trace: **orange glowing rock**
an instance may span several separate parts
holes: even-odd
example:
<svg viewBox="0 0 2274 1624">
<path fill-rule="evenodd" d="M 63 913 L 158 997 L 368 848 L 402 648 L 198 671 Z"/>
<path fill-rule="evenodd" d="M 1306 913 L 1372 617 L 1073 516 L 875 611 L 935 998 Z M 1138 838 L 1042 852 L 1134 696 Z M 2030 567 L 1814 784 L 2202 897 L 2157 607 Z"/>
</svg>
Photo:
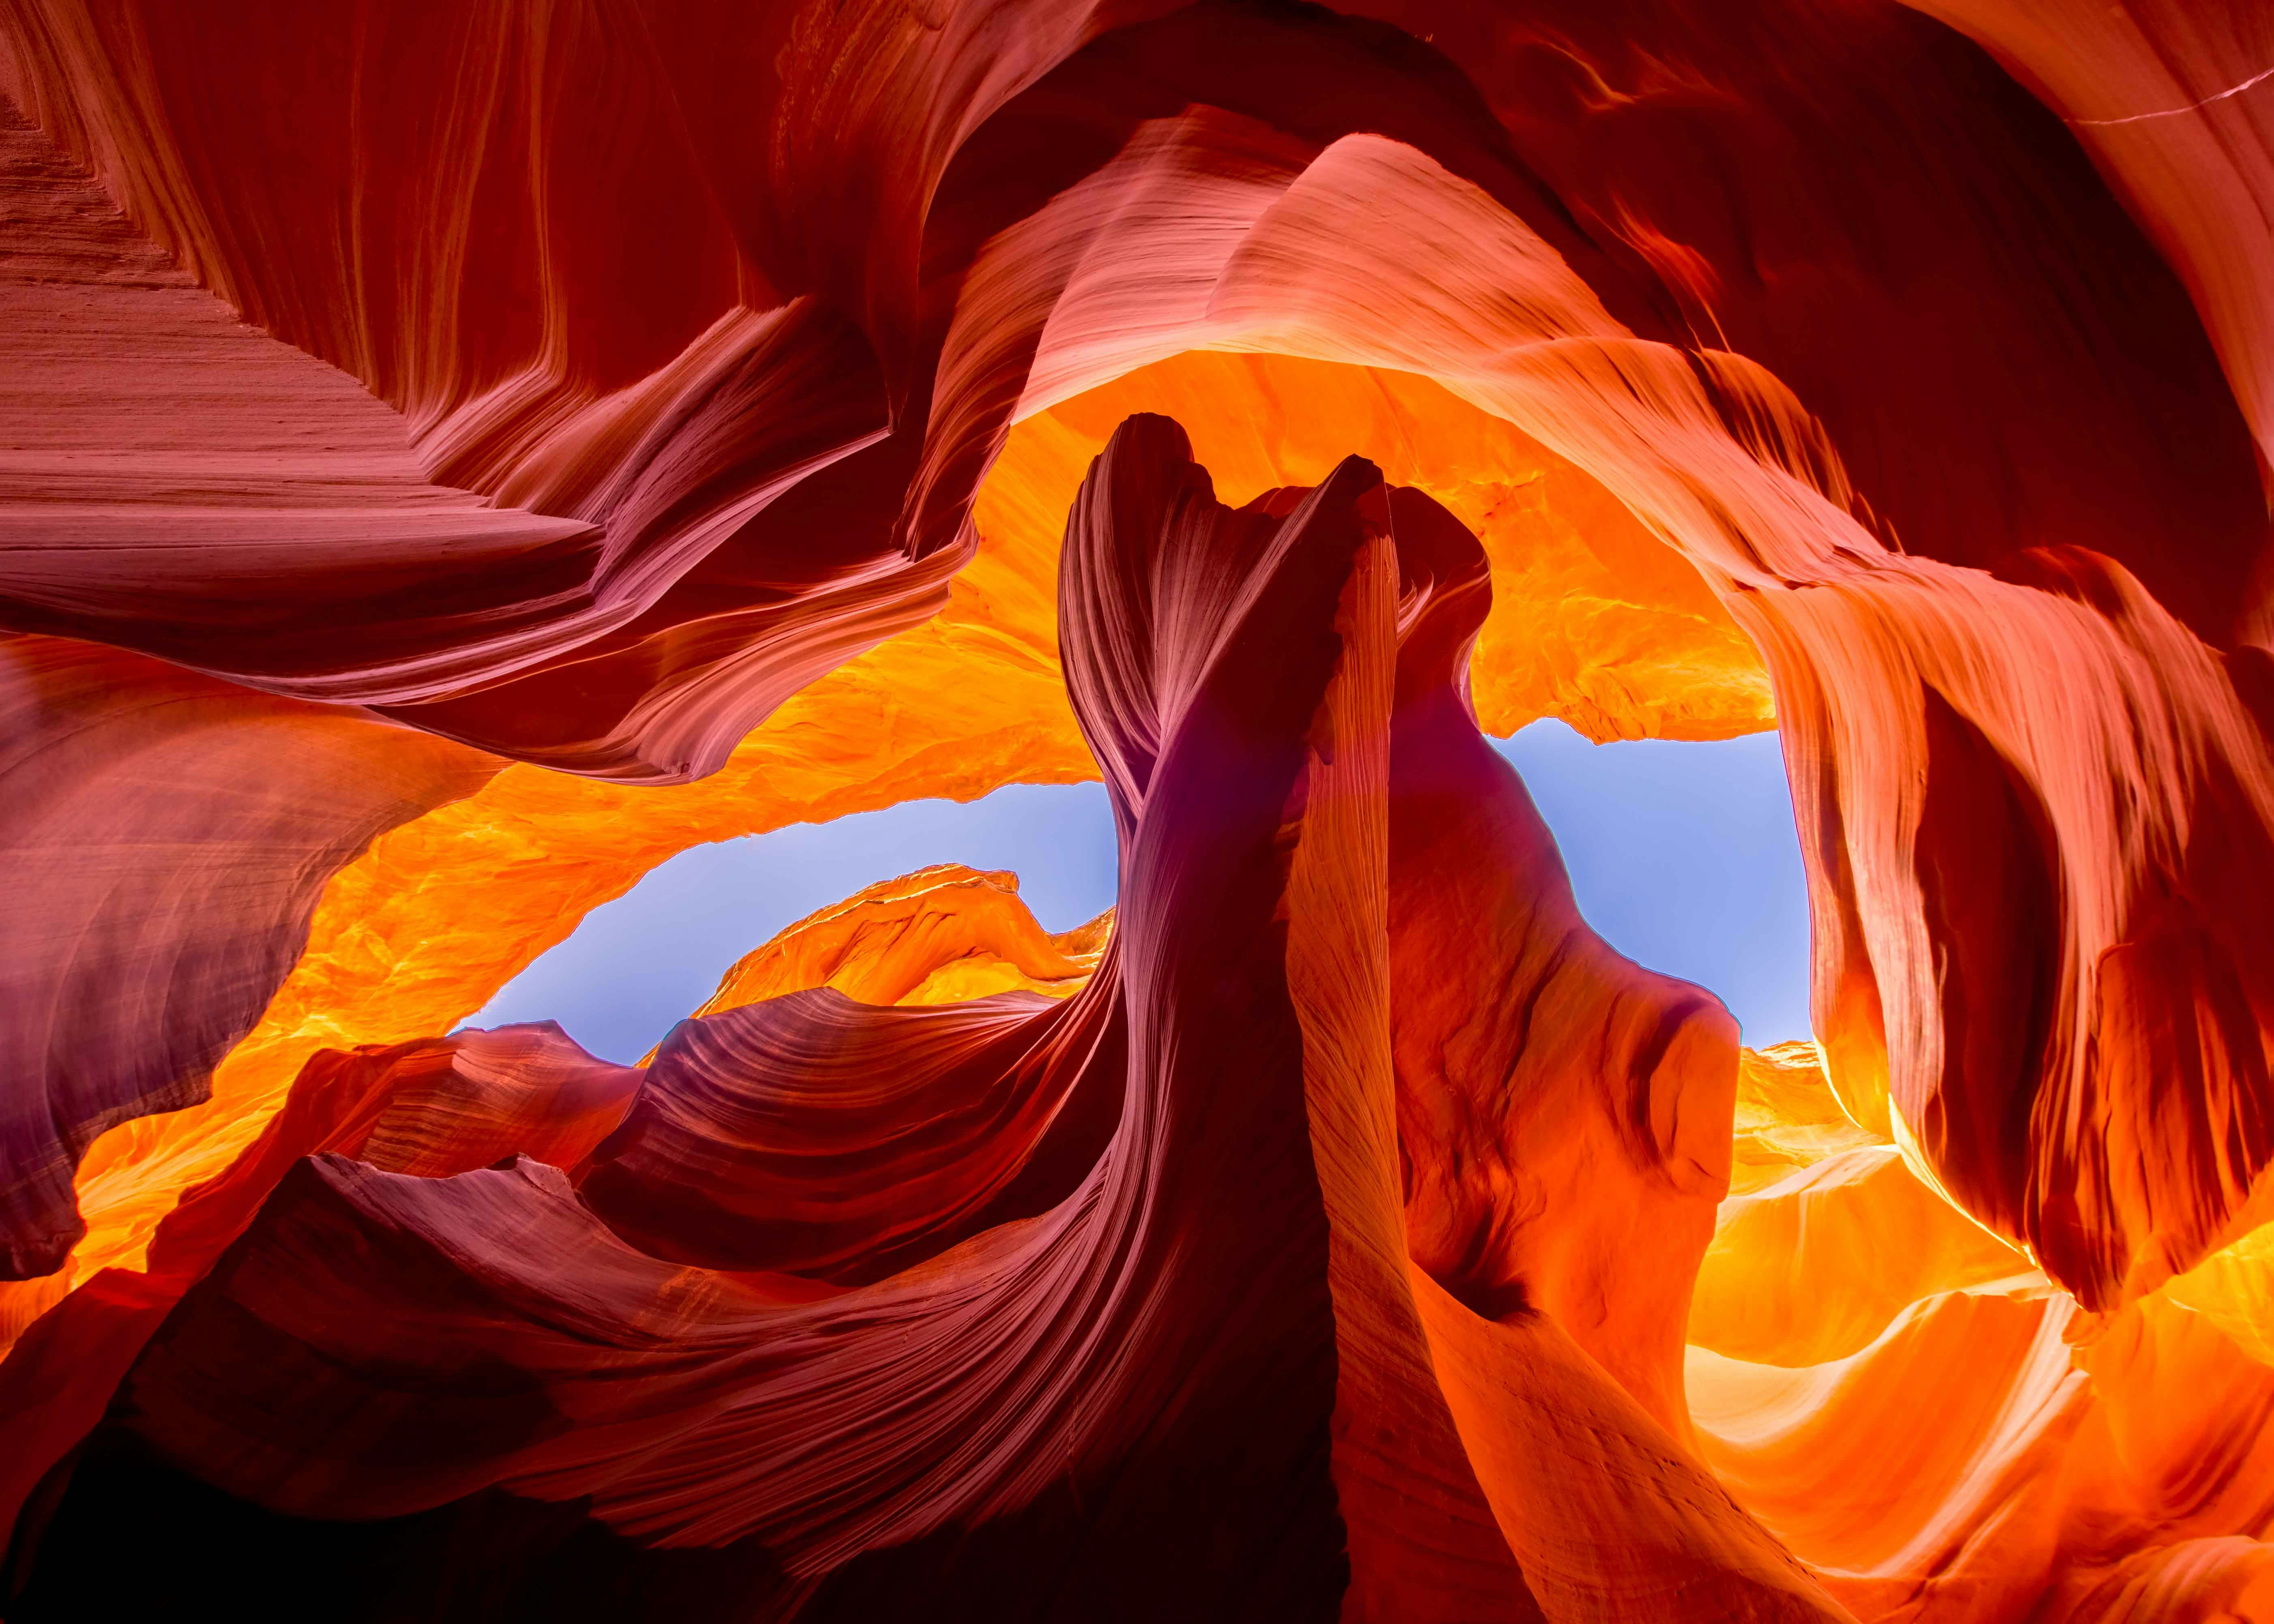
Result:
<svg viewBox="0 0 2274 1624">
<path fill-rule="evenodd" d="M 2159 1295 L 2171 1302 L 2202 1315 L 2251 1357 L 2274 1366 L 2274 1227 L 2262 1225 L 2165 1284 Z"/>
<path fill-rule="evenodd" d="M 1048 551 L 1083 472 L 1114 427 L 1132 411 L 1158 411 L 1185 426 L 1224 500 L 1242 502 L 1276 486 L 1315 485 L 1344 455 L 1367 455 L 1392 483 L 1426 490 L 1482 540 L 1493 568 L 1493 611 L 1480 635 L 1469 680 L 1485 732 L 1503 735 L 1542 716 L 1555 716 L 1590 738 L 1724 738 L 1774 726 L 1774 709 L 1759 655 L 1689 562 L 1644 528 L 1601 485 L 1503 418 L 1493 417 L 1423 376 L 1288 357 L 1198 352 L 1163 359 L 1042 410 L 1015 425 L 979 492 L 973 514 L 983 538 Z"/>
<path fill-rule="evenodd" d="M 2248 1619 L 2266 1583 L 2265 1547 L 2229 1530 L 2265 1525 L 2267 1462 L 2274 1456 L 2274 1382 L 2204 1319 L 2153 1300 L 2130 1305 L 2103 1327 L 2079 1327 L 2073 1304 L 2048 1289 L 1993 1288 L 1924 1297 L 1866 1348 L 1843 1359 L 1800 1369 L 1743 1364 L 1698 1350 L 1688 1372 L 1705 1454 L 1730 1491 L 1811 1566 L 1858 1618 L 1991 1619 L 2216 1618 L 2222 1607 Z M 2165 1612 L 2127 1614 L 2115 1605 L 2128 1589 L 2157 1597 Z"/>
<path fill-rule="evenodd" d="M 1849 1116 L 1826 1081 L 1815 1043 L 1797 1040 L 1759 1050 L 1742 1049 L 1734 1114 L 1735 1141 L 1730 1186 L 1732 1197 L 1743 1196 L 1841 1152 L 1887 1142 L 1886 1137 L 1861 1127 Z"/>
<path fill-rule="evenodd" d="M 728 970 L 713 996 L 693 1012 L 697 1018 L 805 989 L 827 986 L 858 1002 L 874 1004 L 940 1004 L 1015 989 L 1062 997 L 1078 990 L 1096 967 L 1111 932 L 1111 914 L 1056 936 L 1043 933 L 1017 896 L 1017 876 L 945 864 L 883 881 L 786 928 Z"/>
<path fill-rule="evenodd" d="M 234 1459 L 226 1486 L 287 1511 L 389 1515 L 534 1470 L 589 1481 L 628 1527 L 742 1523 L 877 1583 L 905 1583 L 866 1556 L 936 1515 L 935 1493 L 875 1479 L 873 1441 L 842 1433 L 808 1470 L 854 1474 L 842 1514 L 817 1525 L 771 1474 L 698 1507 L 654 1448 L 711 1450 L 761 1416 L 823 1421 L 794 1399 L 816 1380 L 961 1385 L 945 1409 L 884 1401 L 920 1429 L 1006 1404 L 1014 1341 L 982 1355 L 980 1324 L 1081 1325 L 1050 1309 L 1094 1267 L 1154 1304 L 1129 1330 L 1153 1355 L 1104 1380 L 1142 1405 L 1165 1369 L 1199 1393 L 1240 1395 L 1242 1470 L 1332 1485 L 1354 1567 L 1289 1545 L 1286 1594 L 1494 1596 L 1643 1617 L 1675 1592 L 1760 1599 L 1789 1618 L 1836 1616 L 1803 1572 L 1684 1454 L 1676 1304 L 1725 1180 L 1735 1034 L 1708 997 L 1627 966 L 1585 932 L 1515 775 L 1482 743 L 1458 691 L 1463 658 L 1487 604 L 1483 553 L 1445 510 L 1352 459 L 1314 493 L 1276 492 L 1237 513 L 1214 503 L 1171 425 L 1138 417 L 1106 449 L 1075 508 L 1079 548 L 1064 591 L 1087 652 L 1071 680 L 1124 820 L 1133 890 L 1088 986 L 1063 1002 L 1014 993 L 942 1008 L 862 1006 L 823 986 L 690 1019 L 662 1045 L 623 1120 L 562 1178 L 533 1161 L 449 1179 L 385 1173 L 406 1106 L 437 1136 L 521 1121 L 516 1100 L 464 1069 L 468 1044 L 514 1043 L 518 1028 L 443 1041 L 440 1074 L 413 1049 L 371 1055 L 395 1101 L 277 1181 L 221 1274 L 191 1289 L 125 1380 L 138 1430 L 176 1462 Z M 360 1373 L 403 1316 L 341 1317 L 350 1296 L 410 1288 L 428 1304 L 562 1290 L 588 1265 L 610 1281 L 573 1353 L 548 1309 L 523 1330 L 486 1309 L 464 1329 L 586 1421 L 555 1466 L 539 1465 L 522 1399 L 463 1413 L 439 1393 L 382 1426 L 335 1434 L 312 1473 L 232 1399 L 189 1400 L 215 1380 L 213 1312 L 262 1341 L 233 1365 L 304 1393 Z M 864 971 L 910 988 L 968 944 L 939 926 L 1034 928 L 1006 888 L 931 872 L 877 888 L 786 933 L 727 983 Z M 1540 1222 L 1525 1190 L 1482 1221 L 1486 1251 L 1445 1251 L 1433 1192 L 1402 1162 L 1499 1153 L 1562 1122 L 1570 1141 L 1622 1159 L 1633 1203 L 1610 1229 L 1574 1205 Z M 1389 1013 L 1403 981 L 1436 974 L 1450 951 L 1472 976 L 1540 975 L 1540 1022 L 1471 1041 Z M 1157 1457 L 1130 1515 L 1171 1527 L 1227 1470 L 1216 1427 Z M 1463 894 L 1459 850 L 1502 855 L 1510 889 L 1466 948 L 1410 898 Z M 1022 1396 L 1015 1410 L 1040 1463 L 1127 1445 Z M 22 1357 L 32 1370 L 105 1323 L 88 1308 L 44 1320 Z M 778 1321 L 817 1335 L 787 1365 L 716 1358 Z M 1407 1484 L 1443 1497 L 1440 1553 L 1416 1565 Z M 1223 604 L 1178 594 L 1180 575 L 1231 564 L 1256 583 Z M 1198 975 L 1166 968 L 1160 943 L 1214 940 L 1231 959 Z M 1572 1070 L 1556 1027 L 1608 1035 L 1600 1074 Z M 695 1356 L 679 1378 L 642 1374 L 665 1323 Z M 1248 758 L 1224 754 L 1225 725 L 1299 730 Z M 1549 1465 L 1592 1487 L 1549 1507 L 1525 1485 Z M 1230 1222 L 1238 1242 L 1198 1253 L 1176 1237 L 1190 1223 Z M 320 1062 L 291 1092 L 304 1112 L 343 1073 Z M 381 1226 L 344 1253 L 320 1239 L 360 1212 Z M 942 1364 L 907 1357 L 910 1337 L 976 1357 Z M 1348 1356 L 1287 1386 L 1324 1338 Z M 1639 1485 L 1669 1476 L 1689 1485 L 1661 1508 Z M 1216 922 L 1196 935 L 1164 923 L 1193 908 Z M 1151 559 L 1156 585 L 1132 587 L 1127 560 Z M 282 1299 L 264 1283 L 280 1266 L 300 1282 Z M 1314 1429 L 1343 1440 L 1302 1466 Z M 1222 1583 L 1187 1568 L 1163 1593 Z M 1653 1251 L 1638 1252 L 1636 1218 L 1656 1218 Z M 524 1092 L 559 1096 L 574 1065 Z M 599 1067 L 595 1108 L 621 1096 Z M 1475 1475 L 1437 1488 L 1448 1458 Z M 1207 1042 L 1163 1042 L 1179 1021 Z"/>
<path fill-rule="evenodd" d="M 22 0 L 0 18 L 0 1493 L 11 1619 L 193 1611 L 208 1573 L 240 1613 L 354 1597 L 406 1615 L 1203 1617 L 2187 1624 L 2274 1617 L 2274 908 L 2272 35 L 2244 4 L 1381 0 L 1343 9 L 1124 0 L 231 8 Z M 1124 868 L 1112 926 L 1048 937 L 994 876 L 930 871 L 873 888 L 757 949 L 641 1068 L 599 1063 L 544 1026 L 454 1033 L 509 976 L 675 851 L 907 799 L 1097 776 L 1115 803 Z M 1781 731 L 1814 914 L 1813 1041 L 1750 1053 L 1711 995 L 1630 966 L 1588 930 L 1525 791 L 1481 739 L 1547 715 L 1600 739 Z"/>
<path fill-rule="evenodd" d="M 2274 1394 L 2254 1312 L 2269 1278 L 2254 1235 L 2112 1315 L 2086 1316 L 2022 1257 L 1977 1229 L 1910 1174 L 1892 1146 L 1821 1153 L 1779 1183 L 1730 1199 L 1699 1274 L 1686 1374 L 1701 1450 L 1724 1484 L 1860 1619 L 2107 1620 L 2257 1616 L 2270 1574 L 2267 1546 L 2233 1530 L 2263 1527 L 2274 1506 Z M 1808 1132 L 1824 1114 L 1795 1055 L 1778 1069 L 1788 1137 Z"/>
<path fill-rule="evenodd" d="M 2025 1276 L 2042 1283 L 2031 1259 L 1975 1222 L 1913 1174 L 1897 1147 L 1849 1122 L 1824 1080 L 1811 1044 L 1795 1043 L 1743 1057 L 1736 1116 L 1737 1161 L 1746 1169 L 1720 1208 L 1690 1306 L 1686 1340 L 1692 1348 L 1769 1365 L 1803 1366 L 1844 1358 L 1871 1343 L 1898 1314 L 1927 1296 Z"/>
<path fill-rule="evenodd" d="M 1410 444 L 1438 447 L 1434 458 L 1406 471 L 1476 528 L 1495 560 L 1495 611 L 1480 637 L 1477 701 L 1494 732 L 1554 713 L 1599 736 L 1719 736 L 1773 721 L 1757 657 L 1683 564 L 1632 526 L 1599 489 L 1519 433 L 1415 379 L 1314 363 L 1200 355 L 1162 365 L 1022 424 L 978 497 L 979 548 L 935 621 L 850 663 L 790 701 L 718 774 L 696 785 L 636 791 L 510 767 L 472 800 L 393 831 L 332 883 L 296 971 L 215 1077 L 216 1105 L 124 1124 L 98 1141 L 79 1179 L 80 1208 L 91 1229 L 73 1271 L 132 1262 L 177 1192 L 217 1170 L 249 1143 L 301 1064 L 326 1046 L 399 1043 L 457 1025 L 594 906 L 685 846 L 934 795 L 968 798 L 1004 784 L 1093 777 L 1058 682 L 1056 616 L 1049 583 L 1066 501 L 1102 435 L 1081 429 L 1122 398 L 1190 403 L 1224 428 L 1238 494 L 1307 477 L 1345 449 L 1355 403 L 1382 415 L 1380 427 L 1361 438 L 1395 467 Z M 1564 646 L 1590 649 L 1586 670 L 1559 672 L 1525 650 L 1555 645 L 1542 610 L 1575 619 Z M 1645 658 L 1603 667 L 1620 615 Z M 956 974 L 941 982 L 941 997 L 998 990 Z M 1252 447 L 1266 426 L 1276 436 L 1268 457 Z"/>
<path fill-rule="evenodd" d="M 1690 1345 L 1761 1363 L 1803 1366 L 1846 1357 L 1870 1343 L 1895 1315 L 1925 1296 L 2037 1273 L 2027 1257 L 1975 1223 L 1913 1176 L 1894 1146 L 1874 1146 L 1838 1154 L 1722 1207 L 1690 1305 L 1687 1335 Z"/>
</svg>

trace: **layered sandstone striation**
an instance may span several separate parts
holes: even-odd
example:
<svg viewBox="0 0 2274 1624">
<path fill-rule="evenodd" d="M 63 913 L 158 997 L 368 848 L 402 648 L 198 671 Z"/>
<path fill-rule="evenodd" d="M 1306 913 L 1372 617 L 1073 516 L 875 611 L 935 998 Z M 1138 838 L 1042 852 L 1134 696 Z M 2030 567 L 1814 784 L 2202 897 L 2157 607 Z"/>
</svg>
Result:
<svg viewBox="0 0 2274 1624">
<path fill-rule="evenodd" d="M 386 1573 L 374 1614 L 1263 1616 L 2197 1620 L 2274 1616 L 2266 1164 L 2274 1158 L 2274 648 L 2267 501 L 2273 33 L 2249 6 L 1815 0 L 1258 6 L 1152 0 L 318 7 L 241 18 L 131 1 L 20 0 L 0 17 L 0 1301 L 11 1608 L 73 1617 L 126 1527 L 199 1572 L 230 1541 L 291 1554 L 262 1585 Z M 1122 895 L 1111 925 L 1049 938 L 998 876 L 929 871 L 876 886 L 757 949 L 641 1068 L 607 1065 L 548 1027 L 454 1029 L 586 912 L 686 846 L 930 796 L 1095 777 L 1116 806 Z M 1525 793 L 1482 739 L 1547 715 L 1603 739 L 1781 732 L 1814 911 L 1814 1041 L 1749 1051 L 1712 995 L 1630 966 L 1586 929 Z"/>
<path fill-rule="evenodd" d="M 1019 898 L 1017 876 L 944 863 L 876 883 L 787 928 L 727 970 L 716 992 L 694 1012 L 698 1017 L 812 988 L 829 987 L 862 1004 L 937 1005 L 1014 989 L 1068 996 L 1096 970 L 1111 932 L 1112 911 L 1065 933 L 1045 934 Z"/>
</svg>

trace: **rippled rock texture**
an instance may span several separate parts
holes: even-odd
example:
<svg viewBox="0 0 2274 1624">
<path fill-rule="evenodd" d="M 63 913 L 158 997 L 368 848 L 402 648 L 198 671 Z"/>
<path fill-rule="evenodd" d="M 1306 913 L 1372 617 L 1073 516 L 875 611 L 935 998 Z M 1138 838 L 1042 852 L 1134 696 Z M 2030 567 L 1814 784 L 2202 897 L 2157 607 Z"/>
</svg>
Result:
<svg viewBox="0 0 2274 1624">
<path fill-rule="evenodd" d="M 1940 1620 L 2145 1624 L 2274 1617 L 2274 599 L 2266 470 L 2274 465 L 2274 20 L 2247 4 L 1399 4 L 794 0 L 731 9 L 610 0 L 258 8 L 11 0 L 0 13 L 0 1412 L 5 1617 L 208 1610 L 337 1618 Z M 930 796 L 1097 777 L 1115 808 L 1121 898 L 1111 919 L 1048 936 L 1002 876 L 939 868 L 879 883 L 758 946 L 636 1067 L 596 1060 L 551 1025 L 453 1030 L 586 913 L 685 846 Z M 1600 740 L 1781 732 L 1814 911 L 1814 1041 L 1749 1048 L 1712 993 L 1636 967 L 1588 929 L 1525 788 L 1484 739 L 1550 715 Z"/>
</svg>

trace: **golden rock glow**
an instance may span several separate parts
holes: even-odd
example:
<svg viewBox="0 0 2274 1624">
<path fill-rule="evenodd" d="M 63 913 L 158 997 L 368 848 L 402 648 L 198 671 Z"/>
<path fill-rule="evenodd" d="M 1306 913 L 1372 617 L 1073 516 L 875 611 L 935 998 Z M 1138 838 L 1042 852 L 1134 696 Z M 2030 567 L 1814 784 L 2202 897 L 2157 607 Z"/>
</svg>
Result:
<svg viewBox="0 0 2274 1624">
<path fill-rule="evenodd" d="M 11 1620 L 213 1611 L 321 1614 L 342 1583 L 396 1613 L 817 1617 L 1344 1618 L 1374 1624 L 2274 1624 L 2274 33 L 2248 0 L 1236 4 L 1044 0 L 189 7 L 139 0 L 13 0 L 1 9 L 0 477 L 0 1511 Z M 877 883 L 754 947 L 640 1068 L 599 1061 L 549 1022 L 452 1031 L 591 911 L 687 846 L 927 797 L 1096 777 L 1114 805 L 1122 882 L 1112 917 L 1045 934 L 1005 876 L 935 868 Z M 1631 964 L 1592 929 L 1518 776 L 1481 738 L 1552 716 L 1598 741 L 1780 732 L 1813 927 L 1810 1041 L 1752 1053 L 1711 990 Z"/>
<path fill-rule="evenodd" d="M 1028 990 L 1062 998 L 1078 990 L 1096 967 L 1111 931 L 1111 911 L 1068 932 L 1045 935 L 1017 896 L 1017 876 L 945 863 L 880 882 L 789 926 L 729 968 L 713 996 L 692 1013 L 698 1017 L 816 987 L 829 987 L 864 1004 L 929 1005 L 954 1003 L 1009 990 Z"/>
<path fill-rule="evenodd" d="M 981 493 L 975 514 L 983 535 L 1053 546 L 1073 490 L 1111 430 L 1131 412 L 1156 411 L 1185 425 L 1221 500 L 1237 506 L 1273 487 L 1316 485 L 1344 455 L 1364 455 L 1382 467 L 1388 481 L 1427 491 L 1482 539 L 1493 568 L 1494 612 L 1480 637 L 1470 680 L 1485 731 L 1502 736 L 1540 717 L 1557 717 L 1595 741 L 1631 738 L 1721 739 L 1774 726 L 1775 713 L 1760 656 L 1688 561 L 1656 538 L 1598 482 L 1514 426 L 1416 374 L 1269 355 L 1197 351 L 1154 364 L 1031 417 L 1016 427 Z"/>
<path fill-rule="evenodd" d="M 252 1141 L 305 1060 L 322 1049 L 399 1042 L 456 1026 L 588 913 L 687 846 L 936 796 L 967 801 L 1013 782 L 1067 783 L 1096 776 L 1064 700 L 1052 586 L 1067 502 L 1112 426 L 1135 410 L 1178 415 L 1228 502 L 1316 479 L 1352 450 L 1378 460 L 1391 480 L 1427 489 L 1477 531 L 1493 564 L 1495 609 L 1480 639 L 1471 680 L 1481 720 L 1495 733 L 1555 715 L 1592 738 L 1722 738 L 1775 725 L 1760 658 L 1685 560 L 1655 539 L 1598 484 L 1513 427 L 1415 375 L 1270 356 L 1195 352 L 1156 364 L 1031 417 L 1014 428 L 974 508 L 982 545 L 933 621 L 854 660 L 790 700 L 712 777 L 685 786 L 630 788 L 514 765 L 478 793 L 388 833 L 328 886 L 298 966 L 216 1075 L 208 1104 L 112 1128 L 88 1152 L 77 1182 L 88 1236 L 74 1254 L 68 1278 L 138 1263 L 152 1228 L 185 1189 L 221 1170 Z M 55 1285 L 0 1285 L 0 1304 L 49 1301 Z M 966 995 L 957 971 L 931 990 L 939 1000 Z M 32 1311 L 0 1306 L 0 1329 Z"/>
</svg>

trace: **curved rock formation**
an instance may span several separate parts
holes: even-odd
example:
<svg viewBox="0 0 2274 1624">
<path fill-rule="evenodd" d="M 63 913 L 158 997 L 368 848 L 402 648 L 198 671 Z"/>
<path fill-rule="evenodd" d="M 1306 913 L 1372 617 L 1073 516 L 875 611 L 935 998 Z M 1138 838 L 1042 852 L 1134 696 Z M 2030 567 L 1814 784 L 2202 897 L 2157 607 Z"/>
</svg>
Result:
<svg viewBox="0 0 2274 1624">
<path fill-rule="evenodd" d="M 614 0 L 196 12 L 139 0 L 19 0 L 0 18 L 0 860 L 12 883 L 0 956 L 0 1321 L 18 1611 L 70 1616 L 108 1526 L 250 1541 L 391 1575 L 373 1613 L 902 1614 L 2183 1620 L 2265 1616 L 2274 1015 L 2274 572 L 2268 557 L 2270 32 L 2251 7 L 2171 4 L 1387 0 L 1338 8 L 1210 0 L 803 0 L 735 13 Z M 542 1027 L 441 1037 L 593 906 L 685 846 L 928 795 L 1100 774 L 1124 845 L 1113 941 L 1047 942 L 984 876 L 879 887 L 760 949 L 644 1069 L 606 1066 Z M 1815 1050 L 1747 1056 L 1711 996 L 1628 966 L 1585 928 L 1529 801 L 1480 737 L 1549 714 L 1600 738 L 1781 730 L 1812 896 Z"/>
<path fill-rule="evenodd" d="M 479 787 L 494 766 L 476 754 L 350 710 L 328 710 L 257 695 L 118 650 L 61 639 L 23 635 L 0 640 L 0 772 L 9 786 L 0 822 L 10 893 L 0 982 L 0 1047 L 11 1081 L 0 1109 L 0 1239 L 8 1274 L 19 1279 L 56 1269 L 84 1229 L 72 1208 L 72 1169 L 99 1133 L 115 1123 L 198 1101 L 217 1064 L 258 1020 L 262 1004 L 303 949 L 321 885 L 382 831 Z"/>
<path fill-rule="evenodd" d="M 1111 930 L 1111 911 L 1070 932 L 1046 935 L 1017 897 L 1017 876 L 943 863 L 873 885 L 787 928 L 732 966 L 696 1017 L 755 1004 L 804 989 L 827 987 L 866 1004 L 947 1004 L 1002 991 L 1026 990 L 1062 996 L 1075 993 L 1096 967 Z"/>
<path fill-rule="evenodd" d="M 1055 1005 L 1020 995 L 932 1011 L 862 1007 L 825 989 L 698 1018 L 664 1044 L 627 1119 L 564 1181 L 533 1162 L 434 1180 L 321 1155 L 282 1178 L 251 1227 L 169 1315 L 113 1402 L 120 1425 L 233 1493 L 297 1515 L 402 1516 L 498 1486 L 543 1500 L 583 1496 L 609 1525 L 664 1545 L 759 1540 L 797 1590 L 834 1584 L 883 1597 L 938 1577 L 892 1548 L 943 1525 L 1016 1525 L 1061 1482 L 1116 1507 L 1062 1584 L 1079 1596 L 1133 1586 L 1116 1541 L 1251 1508 L 1254 1531 L 1150 1582 L 1156 1605 L 1215 1608 L 1230 1594 L 1310 1613 L 1346 1591 L 1410 1606 L 1425 1583 L 1452 1605 L 1650 1616 L 1675 1594 L 1779 1616 L 1834 1616 L 1796 1566 L 1714 1490 L 1681 1446 L 1679 1320 L 1596 1312 L 1606 1301 L 1680 1302 L 1725 1174 L 1735 1033 L 1710 999 L 1625 967 L 1580 925 L 1536 814 L 1467 718 L 1457 682 L 1485 604 L 1483 553 L 1449 515 L 1353 460 L 1315 492 L 1221 508 L 1170 424 L 1136 417 L 1108 447 L 1071 520 L 1065 590 L 1073 688 L 1124 827 L 1125 893 L 1113 951 L 1085 993 Z M 1459 838 L 1505 850 L 1515 889 L 1469 957 L 1480 975 L 1540 979 L 1539 1018 L 1476 1048 L 1427 1011 L 1391 1016 L 1401 973 L 1427 974 L 1442 938 L 1389 898 L 1460 888 L 1438 853 L 1447 798 L 1483 794 L 1489 823 Z M 1527 1191 L 1487 1192 L 1477 1233 L 1447 1246 L 1429 1165 L 1479 1154 L 1474 1117 L 1559 1118 L 1653 1210 L 1694 1214 L 1643 1255 L 1569 1208 L 1543 1224 Z M 1526 1486 L 1552 1461 L 1613 1505 L 1632 1496 L 1636 1466 L 1691 1485 L 1617 1539 L 1584 1539 Z M 835 1432 L 809 1395 L 860 1392 L 902 1435 Z M 1030 1575 L 958 1558 L 957 1583 L 1014 1605 Z M 428 1342 L 465 1345 L 413 1393 L 385 1372 Z M 1591 1024 L 1613 1044 L 1595 1074 L 1569 1072 L 1567 1038 Z M 675 1462 L 734 1458 L 764 1439 L 762 1455 L 723 1480 Z M 1434 1536 L 1412 1525 L 1417 1492 L 1449 1519 Z M 690 1296 L 687 1263 L 722 1274 Z M 937 1458 L 949 1435 L 992 1440 Z M 1029 1390 L 1063 1383 L 1070 1410 Z"/>
</svg>

